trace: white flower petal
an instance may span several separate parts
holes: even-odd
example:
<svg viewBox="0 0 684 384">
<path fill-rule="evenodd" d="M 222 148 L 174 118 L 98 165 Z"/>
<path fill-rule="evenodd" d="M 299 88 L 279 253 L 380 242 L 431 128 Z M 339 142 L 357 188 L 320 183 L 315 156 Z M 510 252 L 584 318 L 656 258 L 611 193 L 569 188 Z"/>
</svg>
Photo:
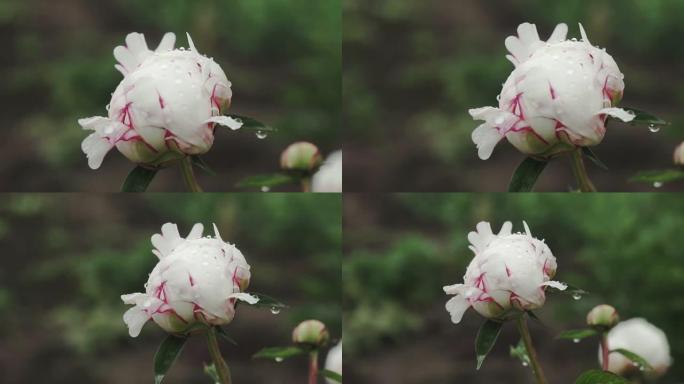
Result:
<svg viewBox="0 0 684 384">
<path fill-rule="evenodd" d="M 446 304 L 446 310 L 450 313 L 451 317 L 451 321 L 455 324 L 460 323 L 465 312 L 470 306 L 467 300 L 463 296 L 459 295 L 450 299 Z"/>
<path fill-rule="evenodd" d="M 175 43 L 176 37 L 174 33 L 168 32 L 163 37 L 155 52 L 159 53 L 166 52 L 173 50 Z"/>
<path fill-rule="evenodd" d="M 146 313 L 138 306 L 134 306 L 126 311 L 124 314 L 123 319 L 129 329 L 129 335 L 132 337 L 136 337 L 140 334 L 141 330 L 144 325 L 151 317 Z"/>
<path fill-rule="evenodd" d="M 601 110 L 596 114 L 600 115 L 603 114 L 611 116 L 619 119 L 625 122 L 630 122 L 635 119 L 635 115 L 621 108 L 606 108 Z"/>
<path fill-rule="evenodd" d="M 246 293 L 234 293 L 230 295 L 229 294 L 229 298 L 234 298 L 238 300 L 243 301 L 251 305 L 253 305 L 259 302 L 259 298 L 250 294 Z"/>
<path fill-rule="evenodd" d="M 559 290 L 562 291 L 566 290 L 568 287 L 568 285 L 564 283 L 557 281 L 549 281 L 542 283 L 542 286 L 549 286 L 551 287 Z"/>
<path fill-rule="evenodd" d="M 190 232 L 186 237 L 186 240 L 193 240 L 198 239 L 202 237 L 203 229 L 203 224 L 199 223 L 196 223 L 193 227 Z"/>
<path fill-rule="evenodd" d="M 238 130 L 245 124 L 231 117 L 225 116 L 213 116 L 205 121 L 205 123 L 216 123 L 227 127 L 233 130 Z"/>
</svg>

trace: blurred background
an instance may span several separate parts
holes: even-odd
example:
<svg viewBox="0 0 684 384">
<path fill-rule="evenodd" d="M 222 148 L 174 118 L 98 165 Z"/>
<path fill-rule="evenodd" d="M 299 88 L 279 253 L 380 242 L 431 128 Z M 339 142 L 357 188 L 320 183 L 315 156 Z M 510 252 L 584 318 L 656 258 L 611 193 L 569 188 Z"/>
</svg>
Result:
<svg viewBox="0 0 684 384">
<path fill-rule="evenodd" d="M 276 316 L 266 309 L 241 306 L 234 321 L 225 328 L 238 346 L 222 341 L 223 356 L 229 361 L 235 383 L 303 383 L 307 376 L 306 356 L 279 362 L 250 359 L 262 347 L 290 345 L 292 328 L 301 320 L 318 318 L 327 324 L 334 339 L 341 338 L 340 298 L 341 198 L 337 195 L 261 194 L 216 195 L 148 194 L 143 197 L 117 195 L 49 194 L 9 195 L 0 196 L 0 247 L 3 251 L 0 269 L 0 368 L 2 383 L 65 383 L 140 384 L 153 382 L 153 355 L 166 334 L 153 323 L 147 324 L 138 338 L 130 338 L 122 316 L 128 307 L 121 302 L 120 294 L 141 291 L 157 259 L 151 252 L 150 238 L 166 222 L 175 222 L 184 237 L 195 222 L 202 222 L 206 229 L 216 222 L 223 239 L 237 245 L 253 268 L 249 291 L 265 293 L 291 306 Z M 210 363 L 205 338 L 192 336 L 164 383 L 210 383 L 211 379 L 202 372 L 203 363 Z"/>
<path fill-rule="evenodd" d="M 582 328 L 588 311 L 597 304 L 610 303 L 617 308 L 622 318 L 643 317 L 667 333 L 674 362 L 667 376 L 657 383 L 666 384 L 681 383 L 684 376 L 684 336 L 680 321 L 684 316 L 684 266 L 682 260 L 684 216 L 684 199 L 673 194 L 606 194 L 594 196 L 567 194 L 508 195 L 504 194 L 414 194 L 374 195 L 344 194 L 344 217 L 343 309 L 345 340 L 345 379 L 353 383 L 443 384 L 448 383 L 532 383 L 532 371 L 509 355 L 509 347 L 519 340 L 514 324 L 505 324 L 502 334 L 480 371 L 476 371 L 474 340 L 483 318 L 471 309 L 459 325 L 452 324 L 444 305 L 450 297 L 441 288 L 461 281 L 472 255 L 466 237 L 479 221 L 490 221 L 496 230 L 507 220 L 514 222 L 514 231 L 523 231 L 522 220 L 526 220 L 535 236 L 546 241 L 559 262 L 556 279 L 587 290 L 590 294 L 577 301 L 568 295 L 548 294 L 545 306 L 536 311 L 544 325 L 530 321 L 532 337 L 551 383 L 571 383 L 584 371 L 598 367 L 598 340 L 589 338 L 577 343 L 554 339 L 562 330 Z"/>
<path fill-rule="evenodd" d="M 222 191 L 235 189 L 235 184 L 246 177 L 278 170 L 280 152 L 291 142 L 305 140 L 316 143 L 325 155 L 341 147 L 340 117 L 341 99 L 341 0 L 312 1 L 294 0 L 62 0 L 53 2 L 38 0 L 2 0 L 0 4 L 0 39 L 4 52 L 0 60 L 0 109 L 3 138 L 0 148 L 0 191 L 117 191 L 133 165 L 113 150 L 98 171 L 90 171 L 79 144 L 87 135 L 76 122 L 79 118 L 102 115 L 113 91 L 123 77 L 114 68 L 113 48 L 123 44 L 126 35 L 134 31 L 144 33 L 149 46 L 156 47 L 165 32 L 175 32 L 178 46 L 187 46 L 184 32 L 189 32 L 200 52 L 214 58 L 233 83 L 234 99 L 229 113 L 251 116 L 279 130 L 260 141 L 253 131 L 233 132 L 227 129 L 217 129 L 215 146 L 204 158 L 218 175 L 212 177 L 199 172 L 199 183 L 208 190 Z M 178 168 L 159 173 L 150 190 L 184 191 Z"/>
<path fill-rule="evenodd" d="M 525 21 L 537 24 L 541 37 L 548 38 L 556 24 L 564 22 L 570 26 L 569 37 L 579 37 L 578 22 L 582 22 L 592 42 L 606 48 L 615 58 L 626 77 L 626 91 L 622 104 L 653 113 L 673 123 L 658 133 L 651 133 L 646 126 L 636 127 L 614 123 L 596 152 L 611 170 L 605 171 L 589 163 L 589 172 L 598 189 L 604 191 L 655 190 L 651 185 L 627 182 L 638 171 L 673 168 L 672 159 L 675 147 L 684 140 L 684 88 L 681 81 L 684 61 L 684 46 L 680 41 L 684 31 L 684 3 L 680 0 L 468 0 L 446 1 L 344 0 L 344 38 L 343 115 L 345 134 L 345 191 L 505 191 L 513 171 L 524 157 L 509 144 L 502 142 L 488 161 L 479 160 L 469 135 L 478 124 L 466 113 L 470 108 L 493 105 L 513 67 L 506 57 L 505 38 L 516 33 L 517 26 Z M 566 191 L 574 182 L 568 159 L 553 161 L 539 180 L 538 191 Z M 683 190 L 684 182 L 663 186 L 667 190 Z"/>
</svg>

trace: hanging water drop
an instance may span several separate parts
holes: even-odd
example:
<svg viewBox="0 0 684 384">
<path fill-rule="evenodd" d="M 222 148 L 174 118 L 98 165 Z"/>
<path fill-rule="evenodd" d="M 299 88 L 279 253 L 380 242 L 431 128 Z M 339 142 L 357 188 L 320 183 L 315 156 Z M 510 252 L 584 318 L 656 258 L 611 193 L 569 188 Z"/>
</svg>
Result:
<svg viewBox="0 0 684 384">
<path fill-rule="evenodd" d="M 283 361 L 285 359 L 282 357 L 277 357 L 276 356 L 275 361 L 279 363 Z"/>
<path fill-rule="evenodd" d="M 580 339 L 576 338 L 574 340 L 573 338 L 573 343 L 579 343 L 580 341 Z"/>
<path fill-rule="evenodd" d="M 528 362 L 524 361 L 522 361 L 522 365 L 523 367 L 527 367 L 529 364 Z"/>
<path fill-rule="evenodd" d="M 653 187 L 656 188 L 661 188 L 664 184 L 663 182 L 657 181 L 653 183 Z"/>
<path fill-rule="evenodd" d="M 575 300 L 579 300 L 583 297 L 582 296 L 581 294 L 576 292 L 572 294 L 572 298 Z"/>
<path fill-rule="evenodd" d="M 258 130 L 256 133 L 256 137 L 259 139 L 264 139 L 268 136 L 267 132 L 266 132 L 262 130 Z"/>
<path fill-rule="evenodd" d="M 262 186 L 260 189 L 262 193 L 263 192 L 265 193 L 270 191 L 270 187 L 266 186 Z"/>
<path fill-rule="evenodd" d="M 655 133 L 659 132 L 660 131 L 660 127 L 654 124 L 649 124 L 649 126 L 648 127 L 650 132 Z"/>
<path fill-rule="evenodd" d="M 281 308 L 274 306 L 270 308 L 270 310 L 272 314 L 276 315 L 280 313 L 281 312 Z"/>
</svg>

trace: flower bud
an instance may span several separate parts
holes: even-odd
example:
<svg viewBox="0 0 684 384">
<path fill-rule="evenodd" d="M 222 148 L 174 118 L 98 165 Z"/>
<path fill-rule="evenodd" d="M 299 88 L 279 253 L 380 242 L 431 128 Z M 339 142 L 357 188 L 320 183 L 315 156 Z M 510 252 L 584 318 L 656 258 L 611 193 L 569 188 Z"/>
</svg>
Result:
<svg viewBox="0 0 684 384">
<path fill-rule="evenodd" d="M 489 158 L 498 142 L 505 138 L 520 151 L 528 155 L 545 158 L 582 146 L 592 146 L 601 142 L 605 134 L 607 117 L 611 116 L 627 122 L 633 120 L 634 116 L 626 111 L 615 107 L 622 97 L 624 89 L 624 77 L 613 58 L 605 51 L 591 44 L 581 24 L 580 28 L 582 40 L 566 40 L 568 28 L 564 23 L 558 25 L 547 42 L 540 40 L 535 24 L 524 23 L 518 27 L 518 36 L 509 36 L 504 43 L 511 54 L 507 57 L 516 67 L 505 83 L 499 98 L 499 106 L 474 109 L 469 111 L 473 119 L 485 121 L 472 133 L 472 139 L 478 149 L 479 157 L 484 160 Z"/>
<path fill-rule="evenodd" d="M 317 320 L 306 320 L 298 325 L 293 331 L 292 336 L 294 344 L 304 344 L 319 347 L 326 345 L 329 340 L 329 333 L 325 325 L 321 322 Z"/>
<path fill-rule="evenodd" d="M 665 333 L 661 330 L 642 318 L 634 318 L 619 323 L 607 334 L 607 343 L 610 350 L 625 349 L 638 355 L 643 358 L 652 366 L 653 370 L 643 371 L 644 375 L 650 378 L 657 378 L 664 375 L 672 363 L 672 358 L 670 354 L 670 347 Z M 641 370 L 631 361 L 619 353 L 610 353 L 609 358 L 608 370 L 618 375 L 625 376 L 631 373 L 637 373 Z M 599 362 L 602 363 L 602 355 L 599 349 Z"/>
<path fill-rule="evenodd" d="M 169 333 L 181 333 L 195 323 L 199 322 L 209 325 L 222 325 L 230 323 L 235 315 L 235 305 L 238 299 L 251 304 L 258 302 L 258 298 L 243 292 L 250 280 L 250 268 L 241 252 L 233 245 L 222 240 L 215 225 L 215 237 L 202 237 L 203 228 L 202 224 L 196 224 L 186 238 L 181 237 L 175 224 L 167 223 L 162 226 L 162 233 L 153 235 L 151 241 L 154 247 L 153 253 L 159 258 L 159 262 L 150 273 L 145 292 L 122 295 L 121 297 L 125 304 L 134 305 L 122 316 L 132 337 L 137 337 L 147 320 L 152 320 Z"/>
<path fill-rule="evenodd" d="M 325 367 L 326 370 L 337 373 L 342 375 L 343 369 L 343 361 L 342 342 L 341 340 L 337 345 L 330 349 L 326 358 Z M 327 384 L 331 384 L 336 383 L 335 381 L 328 379 L 326 381 Z"/>
<path fill-rule="evenodd" d="M 592 327 L 597 327 L 603 329 L 610 329 L 614 327 L 619 321 L 619 316 L 615 308 L 609 305 L 603 304 L 595 307 L 588 313 L 587 318 L 587 324 Z"/>
<path fill-rule="evenodd" d="M 343 168 L 342 151 L 340 150 L 329 155 L 316 174 L 312 177 L 312 191 L 320 193 L 337 193 L 342 192 L 343 186 Z"/>
<path fill-rule="evenodd" d="M 114 48 L 114 55 L 119 63 L 115 67 L 125 76 L 112 95 L 112 99 L 107 106 L 108 115 L 80 119 L 79 124 L 86 130 L 94 131 L 82 143 L 82 150 L 87 156 L 90 168 L 95 169 L 99 168 L 106 154 L 115 147 L 125 156 L 135 163 L 158 167 L 188 155 L 204 154 L 212 147 L 214 139 L 214 128 L 216 124 L 225 125 L 232 129 L 240 129 L 242 123 L 225 116 L 220 116 L 222 107 L 229 105 L 232 97 L 231 85 L 222 69 L 213 60 L 198 53 L 191 38 L 187 34 L 189 49 L 174 49 L 175 39 L 174 33 L 167 33 L 155 51 L 149 50 L 143 34 L 131 33 L 126 38 L 126 45 Z"/>
<path fill-rule="evenodd" d="M 684 166 L 684 142 L 682 142 L 676 149 L 674 153 L 674 163 L 678 165 Z"/>
<path fill-rule="evenodd" d="M 282 153 L 280 160 L 281 168 L 285 170 L 312 171 L 318 168 L 322 162 L 322 157 L 319 150 L 314 144 L 307 142 L 296 142 L 287 147 Z"/>
<path fill-rule="evenodd" d="M 451 315 L 452 322 L 459 323 L 465 311 L 471 307 L 486 318 L 504 319 L 517 312 L 535 309 L 543 306 L 545 299 L 545 289 L 548 285 L 561 290 L 568 288 L 565 284 L 551 280 L 556 271 L 556 260 L 551 251 L 544 242 L 533 237 L 526 223 L 524 222 L 526 233 L 512 234 L 512 223 L 505 222 L 499 233 L 494 234 L 489 223 L 483 221 L 477 225 L 477 232 L 469 232 L 468 239 L 471 244 L 470 249 L 476 254 L 467 268 L 463 283 L 444 287 L 445 293 L 456 296 L 447 301 L 446 308 Z"/>
</svg>

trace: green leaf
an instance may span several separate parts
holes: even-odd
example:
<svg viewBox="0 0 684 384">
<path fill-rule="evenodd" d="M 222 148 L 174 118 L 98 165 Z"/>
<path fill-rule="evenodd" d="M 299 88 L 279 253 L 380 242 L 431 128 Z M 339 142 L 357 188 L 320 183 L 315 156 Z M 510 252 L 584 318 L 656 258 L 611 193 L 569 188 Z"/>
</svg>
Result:
<svg viewBox="0 0 684 384">
<path fill-rule="evenodd" d="M 342 377 L 339 373 L 324 369 L 319 371 L 319 372 L 323 377 L 336 382 L 341 383 L 342 383 Z"/>
<path fill-rule="evenodd" d="M 203 170 L 203 171 L 212 176 L 215 176 L 216 174 L 202 158 L 198 155 L 194 155 L 192 156 L 191 157 L 191 163 L 199 169 Z"/>
<path fill-rule="evenodd" d="M 273 359 L 279 362 L 287 358 L 300 355 L 309 353 L 310 350 L 297 346 L 288 346 L 284 347 L 270 347 L 264 348 L 259 351 L 252 356 L 254 358 L 262 358 Z"/>
<path fill-rule="evenodd" d="M 249 304 L 241 300 L 240 303 L 250 305 L 261 308 L 262 307 L 266 307 L 270 309 L 274 312 L 277 311 L 279 312 L 281 310 L 288 307 L 287 305 L 272 297 L 264 294 L 250 292 L 249 294 L 259 298 L 258 302 L 254 304 Z"/>
<path fill-rule="evenodd" d="M 272 133 L 277 131 L 276 129 L 262 122 L 250 117 L 241 115 L 231 114 L 232 115 L 225 115 L 243 123 L 243 126 L 239 129 L 244 130 L 255 130 L 259 134 L 265 134 Z"/>
<path fill-rule="evenodd" d="M 575 382 L 575 384 L 629 384 L 630 382 L 625 379 L 610 372 L 598 370 L 591 370 L 583 373 Z"/>
<path fill-rule="evenodd" d="M 682 180 L 684 179 L 684 169 L 670 169 L 668 170 L 646 171 L 637 174 L 628 180 L 635 182 L 640 182 L 651 183 L 655 185 L 659 183 L 662 184 Z"/>
<path fill-rule="evenodd" d="M 145 192 L 158 170 L 149 169 L 140 166 L 136 166 L 128 175 L 123 184 L 121 188 L 121 192 Z"/>
<path fill-rule="evenodd" d="M 604 170 L 608 170 L 608 168 L 606 164 L 601 161 L 592 149 L 588 147 L 582 147 L 582 151 L 583 155 L 587 157 L 590 160 L 596 165 Z"/>
<path fill-rule="evenodd" d="M 181 352 L 185 343 L 187 338 L 170 335 L 160 344 L 154 358 L 154 364 L 155 384 L 161 384 L 167 372 Z"/>
<path fill-rule="evenodd" d="M 236 186 L 240 188 L 270 188 L 278 186 L 295 182 L 297 180 L 292 176 L 287 174 L 281 173 L 276 174 L 266 175 L 260 175 L 249 177 L 239 182 Z"/>
<path fill-rule="evenodd" d="M 531 361 L 523 341 L 521 338 L 516 347 L 510 346 L 510 355 L 514 358 L 518 358 L 522 362 L 523 366 L 530 366 Z"/>
<path fill-rule="evenodd" d="M 509 185 L 509 192 L 528 192 L 532 191 L 538 178 L 547 165 L 548 161 L 542 161 L 527 157 L 522 163 L 521 163 L 515 171 Z"/>
<path fill-rule="evenodd" d="M 221 327 L 217 326 L 215 328 L 217 332 L 223 339 L 236 346 L 239 344 L 233 339 L 233 338 L 228 335 L 226 330 Z"/>
<path fill-rule="evenodd" d="M 625 110 L 634 114 L 635 118 L 630 122 L 631 125 L 635 125 L 644 124 L 652 126 L 660 126 L 669 125 L 670 123 L 651 114 L 634 108 L 622 107 Z"/>
<path fill-rule="evenodd" d="M 597 335 L 598 333 L 596 330 L 588 328 L 585 329 L 567 330 L 560 333 L 557 338 L 561 339 L 580 340 L 589 337 Z"/>
<path fill-rule="evenodd" d="M 475 346 L 477 361 L 477 369 L 480 369 L 484 360 L 493 347 L 499 335 L 500 335 L 503 324 L 504 323 L 488 319 L 483 324 L 479 330 L 475 342 Z"/>
<path fill-rule="evenodd" d="M 631 361 L 636 364 L 641 368 L 642 367 L 648 370 L 653 370 L 654 368 L 644 358 L 639 355 L 628 350 L 622 348 L 618 348 L 610 351 L 610 353 L 618 353 L 622 355 Z"/>
</svg>

